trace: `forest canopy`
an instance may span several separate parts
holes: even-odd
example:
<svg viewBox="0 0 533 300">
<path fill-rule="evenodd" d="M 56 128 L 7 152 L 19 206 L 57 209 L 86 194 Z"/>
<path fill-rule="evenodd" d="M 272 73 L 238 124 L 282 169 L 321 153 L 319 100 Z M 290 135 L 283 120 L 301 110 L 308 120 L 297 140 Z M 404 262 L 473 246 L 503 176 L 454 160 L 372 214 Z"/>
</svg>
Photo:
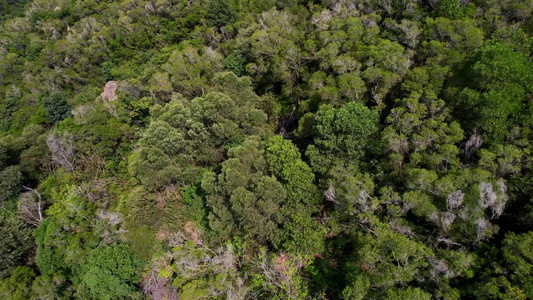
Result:
<svg viewBox="0 0 533 300">
<path fill-rule="evenodd" d="M 250 0 L 107 0 L 0 0 L 0 298 L 5 299 L 460 299 L 533 299 L 533 38 L 533 0 Z"/>
</svg>

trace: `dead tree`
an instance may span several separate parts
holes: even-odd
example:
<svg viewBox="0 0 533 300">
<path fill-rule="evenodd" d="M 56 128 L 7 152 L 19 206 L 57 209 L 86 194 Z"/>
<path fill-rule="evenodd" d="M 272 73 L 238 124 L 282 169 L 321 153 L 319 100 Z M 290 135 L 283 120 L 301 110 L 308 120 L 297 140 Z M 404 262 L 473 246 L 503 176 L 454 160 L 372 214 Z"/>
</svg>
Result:
<svg viewBox="0 0 533 300">
<path fill-rule="evenodd" d="M 43 212 L 44 204 L 42 198 L 40 194 L 37 190 L 29 188 L 30 187 L 22 186 L 26 191 L 19 196 L 18 207 L 18 216 L 20 219 L 33 226 L 38 227 L 40 223 L 43 219 Z"/>
<path fill-rule="evenodd" d="M 471 155 L 481 147 L 483 143 L 483 139 L 481 135 L 476 132 L 474 132 L 467 142 L 465 144 L 464 152 L 467 157 Z"/>
<path fill-rule="evenodd" d="M 68 133 L 59 134 L 55 133 L 51 133 L 47 139 L 47 144 L 52 154 L 52 161 L 57 164 L 64 168 L 66 171 L 70 172 L 74 171 L 75 167 L 75 160 L 76 156 L 75 153 L 74 140 L 72 135 Z"/>
<path fill-rule="evenodd" d="M 171 235 L 168 244 L 174 247 L 171 256 L 176 270 L 176 276 L 184 281 L 195 280 L 202 278 L 215 277 L 221 280 L 219 285 L 210 286 L 207 292 L 211 298 L 220 297 L 224 294 L 226 299 L 247 299 L 248 290 L 244 284 L 245 280 L 241 277 L 238 267 L 240 263 L 238 257 L 230 244 L 216 249 L 212 249 L 187 237 L 183 232 L 178 232 Z M 153 287 L 157 287 L 157 283 L 152 279 L 151 283 Z"/>
<path fill-rule="evenodd" d="M 335 187 L 332 185 L 330 185 L 328 189 L 324 192 L 324 196 L 326 200 L 327 201 L 332 202 L 336 204 L 340 204 L 338 203 L 340 202 L 336 201 L 336 194 Z"/>
<path fill-rule="evenodd" d="M 478 242 L 482 240 L 487 237 L 490 233 L 492 229 L 492 224 L 487 220 L 483 218 L 479 218 L 481 219 L 478 219 L 474 222 L 476 226 L 476 242 Z"/>
<path fill-rule="evenodd" d="M 144 276 L 141 282 L 142 286 L 142 290 L 145 295 L 151 295 L 153 300 L 179 300 L 179 294 L 177 289 L 171 285 L 172 278 L 168 278 L 160 276 L 161 270 L 168 270 L 172 257 L 171 255 L 161 256 L 158 260 L 153 261 L 151 270 L 148 274 Z"/>
<path fill-rule="evenodd" d="M 459 208 L 462 204 L 464 199 L 464 193 L 460 190 L 456 190 L 456 191 L 448 195 L 446 202 L 447 208 L 449 210 L 455 209 Z"/>
</svg>

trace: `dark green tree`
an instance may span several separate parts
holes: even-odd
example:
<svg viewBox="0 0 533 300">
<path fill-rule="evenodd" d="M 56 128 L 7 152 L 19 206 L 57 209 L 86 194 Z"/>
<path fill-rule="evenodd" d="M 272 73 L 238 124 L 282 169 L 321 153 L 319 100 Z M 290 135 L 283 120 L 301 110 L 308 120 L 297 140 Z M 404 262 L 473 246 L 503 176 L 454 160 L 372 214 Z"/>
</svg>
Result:
<svg viewBox="0 0 533 300">
<path fill-rule="evenodd" d="M 466 66 L 462 76 L 467 77 L 460 80 L 467 85 L 457 94 L 456 109 L 469 128 L 480 128 L 486 135 L 489 142 L 496 142 L 501 141 L 513 126 L 524 122 L 530 118 L 528 96 L 533 90 L 533 62 L 528 56 L 520 52 L 515 45 L 501 42 L 495 42 L 476 51 L 473 57 Z M 467 115 L 475 118 L 467 117 Z"/>
<path fill-rule="evenodd" d="M 67 117 L 70 116 L 70 112 L 71 108 L 70 107 L 64 98 L 63 94 L 59 94 L 55 93 L 57 94 L 52 94 L 48 96 L 44 97 L 43 102 L 44 100 L 44 105 L 47 111 L 48 115 L 53 122 L 54 123 L 61 121 Z"/>
<path fill-rule="evenodd" d="M 229 25 L 234 21 L 236 13 L 229 0 L 223 0 L 219 1 L 210 1 L 207 12 L 209 17 L 208 16 L 207 22 L 208 26 L 217 28 L 218 29 L 224 26 Z"/>
<path fill-rule="evenodd" d="M 26 224 L 15 218 L 6 216 L 0 213 L 0 278 L 9 277 L 13 272 L 17 266 L 25 265 L 29 258 L 30 252 L 34 247 L 34 243 L 31 235 L 31 231 Z"/>
<path fill-rule="evenodd" d="M 0 171 L 0 204 L 4 206 L 4 202 L 8 200 L 12 197 L 18 194 L 21 189 L 22 178 L 22 174 L 18 165 L 13 165 L 15 166 L 10 166 Z"/>
</svg>

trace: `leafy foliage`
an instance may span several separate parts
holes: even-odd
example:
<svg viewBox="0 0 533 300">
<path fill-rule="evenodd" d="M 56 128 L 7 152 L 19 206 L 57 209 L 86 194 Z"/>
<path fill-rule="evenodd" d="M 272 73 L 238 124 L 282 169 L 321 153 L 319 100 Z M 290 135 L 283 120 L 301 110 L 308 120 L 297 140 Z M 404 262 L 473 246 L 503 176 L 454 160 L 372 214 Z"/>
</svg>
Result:
<svg viewBox="0 0 533 300">
<path fill-rule="evenodd" d="M 244 142 L 243 146 L 234 147 L 228 151 L 228 159 L 222 165 L 222 173 L 217 176 L 213 173 L 209 173 L 204 176 L 202 187 L 208 194 L 207 199 L 207 205 L 211 210 L 209 218 L 210 226 L 217 234 L 219 239 L 224 240 L 233 234 L 240 232 L 246 237 L 253 238 L 261 243 L 268 242 L 278 248 L 282 245 L 294 251 L 306 253 L 320 250 L 321 237 L 317 226 L 311 218 L 311 214 L 316 211 L 316 190 L 312 184 L 313 176 L 308 166 L 300 160 L 299 154 L 291 144 L 285 142 L 281 139 L 274 139 L 272 145 L 266 149 L 266 159 L 258 137 L 253 137 Z"/>
<path fill-rule="evenodd" d="M 533 80 L 532 63 L 530 58 L 519 51 L 512 44 L 504 43 L 495 43 L 478 50 L 467 67 L 466 74 L 470 86 L 466 87 L 458 94 L 460 110 L 472 112 L 477 116 L 475 123 L 482 131 L 487 133 L 489 137 L 498 141 L 502 139 L 509 128 L 516 124 L 517 120 L 530 115 L 522 113 L 529 111 L 526 95 L 530 94 L 533 88 L 531 83 Z"/>
<path fill-rule="evenodd" d="M 163 107 L 153 107 L 153 114 L 156 119 L 152 121 L 140 143 L 141 149 L 131 157 L 131 169 L 133 174 L 138 177 L 143 184 L 149 188 L 154 189 L 177 182 L 192 183 L 203 167 L 209 167 L 221 161 L 224 155 L 224 146 L 228 144 L 237 144 L 242 142 L 246 135 L 262 133 L 269 129 L 265 124 L 268 116 L 260 109 L 261 105 L 260 100 L 251 89 L 249 79 L 245 78 L 238 78 L 232 73 L 220 73 L 214 80 L 217 91 L 210 92 L 204 97 L 195 98 L 185 106 L 184 99 L 171 102 Z"/>
<path fill-rule="evenodd" d="M 331 1 L 149 0 L 106 1 L 28 0 L 20 1 L 0 0 L 0 263 L 0 297 L 10 299 L 533 299 L 532 265 L 533 185 L 531 101 L 533 97 L 532 0 Z"/>
<path fill-rule="evenodd" d="M 83 282 L 89 289 L 91 296 L 103 299 L 110 299 L 132 295 L 136 291 L 135 284 L 140 280 L 140 269 L 144 263 L 140 259 L 136 257 L 129 246 L 121 244 L 110 246 L 100 246 L 91 251 L 86 267 L 87 271 L 83 277 Z"/>
<path fill-rule="evenodd" d="M 55 123 L 60 121 L 64 119 L 70 115 L 70 108 L 69 106 L 61 94 L 54 94 L 44 98 L 44 105 L 46 109 L 51 120 Z"/>
<path fill-rule="evenodd" d="M 13 219 L 3 215 L 0 215 L 0 230 L 1 232 L 0 236 L 1 240 L 0 255 L 0 278 L 9 277 L 15 270 L 19 266 L 24 265 L 29 258 L 31 249 L 33 248 L 33 243 L 30 229 L 23 223 L 17 219 Z"/>
<path fill-rule="evenodd" d="M 337 110 L 331 106 L 324 106 L 320 108 L 316 115 L 316 134 L 314 142 L 307 150 L 307 154 L 313 167 L 317 172 L 326 173 L 335 160 L 346 163 L 355 163 L 363 157 L 367 148 L 372 135 L 376 133 L 378 129 L 377 120 L 377 114 L 366 107 L 358 103 L 350 103 Z"/>
</svg>

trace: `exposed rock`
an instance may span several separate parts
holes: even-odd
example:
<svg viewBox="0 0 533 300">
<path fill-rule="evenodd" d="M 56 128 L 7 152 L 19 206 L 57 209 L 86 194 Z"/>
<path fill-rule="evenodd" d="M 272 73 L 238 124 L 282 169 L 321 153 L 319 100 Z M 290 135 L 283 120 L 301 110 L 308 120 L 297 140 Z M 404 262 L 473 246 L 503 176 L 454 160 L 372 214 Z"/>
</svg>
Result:
<svg viewBox="0 0 533 300">
<path fill-rule="evenodd" d="M 104 88 L 104 91 L 100 96 L 104 102 L 107 101 L 109 102 L 117 100 L 119 98 L 116 96 L 117 82 L 115 81 L 110 81 L 108 82 L 107 82 Z"/>
</svg>

